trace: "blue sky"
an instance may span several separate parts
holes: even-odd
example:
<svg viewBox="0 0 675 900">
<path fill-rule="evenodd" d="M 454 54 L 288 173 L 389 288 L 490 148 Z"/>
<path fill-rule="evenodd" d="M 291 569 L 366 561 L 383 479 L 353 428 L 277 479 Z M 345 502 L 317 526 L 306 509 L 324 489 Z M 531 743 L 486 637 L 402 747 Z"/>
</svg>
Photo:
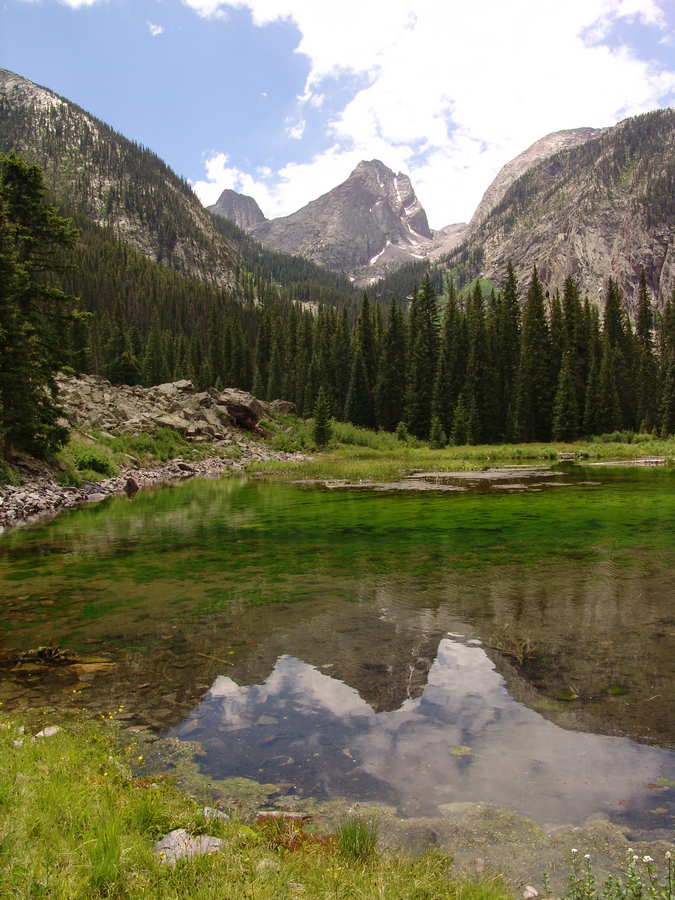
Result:
<svg viewBox="0 0 675 900">
<path fill-rule="evenodd" d="M 410 175 L 434 227 L 468 219 L 490 181 L 504 163 L 548 132 L 572 127 L 610 125 L 628 115 L 675 103 L 675 1 L 651 0 L 485 0 L 473 10 L 453 0 L 441 4 L 431 0 L 346 0 L 331 7 L 308 0 L 175 0 L 0 0 L 0 64 L 70 99 L 132 139 L 149 146 L 192 183 L 205 204 L 213 202 L 225 186 L 254 195 L 268 216 L 287 214 L 342 181 L 362 158 L 375 158 Z"/>
</svg>

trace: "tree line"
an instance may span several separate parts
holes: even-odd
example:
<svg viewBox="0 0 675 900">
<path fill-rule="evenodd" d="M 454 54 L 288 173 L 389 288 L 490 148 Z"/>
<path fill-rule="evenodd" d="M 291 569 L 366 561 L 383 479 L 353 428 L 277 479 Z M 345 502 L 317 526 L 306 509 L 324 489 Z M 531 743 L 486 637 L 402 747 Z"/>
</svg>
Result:
<svg viewBox="0 0 675 900">
<path fill-rule="evenodd" d="M 299 304 L 281 291 L 261 291 L 262 276 L 240 267 L 240 296 L 185 277 L 129 248 L 83 218 L 80 232 L 50 204 L 42 171 L 11 153 L 0 160 L 0 428 L 8 458 L 14 445 L 44 453 L 68 439 L 56 401 L 56 372 L 96 373 L 118 383 L 151 385 L 189 377 L 198 389 L 238 387 L 266 400 L 285 399 L 295 403 L 300 416 L 329 415 L 365 427 L 410 434 L 435 444 L 565 440 L 623 430 L 667 434 L 675 433 L 675 295 L 655 313 L 643 270 L 640 279 L 635 323 L 628 317 L 618 285 L 610 278 L 602 311 L 581 296 L 574 277 L 567 277 L 562 294 L 547 295 L 535 269 L 522 297 L 510 262 L 502 290 L 485 297 L 479 280 L 469 292 L 459 292 L 451 279 L 440 297 L 429 273 L 404 306 L 391 295 L 387 308 L 364 293 L 359 307 Z"/>
<path fill-rule="evenodd" d="M 510 262 L 502 290 L 485 297 L 478 280 L 470 293 L 458 296 L 453 281 L 441 299 L 427 274 L 420 289 L 414 288 L 407 312 L 392 296 L 387 309 L 364 293 L 356 321 L 352 322 L 349 309 L 327 306 L 316 314 L 301 304 L 272 302 L 262 309 L 255 324 L 255 344 L 231 309 L 212 307 L 204 340 L 195 328 L 191 335 L 162 331 L 156 313 L 144 345 L 134 326 L 129 329 L 119 302 L 110 321 L 104 316 L 95 328 L 99 370 L 113 380 L 152 384 L 187 376 L 200 388 L 231 386 L 249 390 L 263 400 L 285 399 L 296 403 L 300 416 L 312 417 L 321 392 L 332 416 L 368 428 L 394 431 L 399 427 L 418 438 L 444 444 L 564 440 L 624 430 L 668 435 L 675 431 L 675 296 L 655 315 L 643 271 L 639 282 L 637 319 L 631 323 L 615 280 L 609 280 L 602 312 L 581 295 L 573 275 L 567 278 L 562 295 L 549 296 L 534 269 L 523 299 Z"/>
</svg>

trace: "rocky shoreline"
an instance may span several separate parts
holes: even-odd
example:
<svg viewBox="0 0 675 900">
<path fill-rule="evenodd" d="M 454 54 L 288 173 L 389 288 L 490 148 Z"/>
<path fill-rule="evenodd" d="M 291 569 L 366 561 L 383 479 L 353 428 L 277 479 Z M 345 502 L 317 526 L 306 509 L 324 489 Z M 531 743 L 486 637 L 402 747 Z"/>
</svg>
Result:
<svg viewBox="0 0 675 900">
<path fill-rule="evenodd" d="M 181 460 L 175 460 L 150 468 L 122 469 L 119 475 L 99 482 L 85 482 L 78 488 L 60 485 L 53 474 L 25 475 L 20 486 L 2 485 L 0 489 L 0 533 L 11 527 L 34 523 L 85 503 L 99 502 L 109 497 L 123 494 L 132 495 L 141 489 L 194 477 L 217 477 L 236 472 L 243 473 L 248 465 L 253 462 L 270 460 L 299 460 L 307 458 L 302 454 L 278 453 L 256 444 L 255 453 L 243 454 L 238 462 L 218 457 L 208 457 L 202 460 L 188 463 Z"/>
<path fill-rule="evenodd" d="M 295 412 L 295 405 L 279 401 L 269 404 L 239 390 L 196 392 L 189 381 L 174 382 L 148 389 L 139 387 L 115 386 L 96 376 L 59 379 L 59 398 L 68 424 L 88 437 L 86 429 L 98 429 L 107 434 L 133 434 L 152 433 L 158 428 L 170 428 L 203 449 L 213 447 L 213 454 L 196 461 L 185 461 L 181 457 L 147 468 L 140 467 L 130 456 L 130 467 L 120 467 L 119 475 L 94 482 L 83 482 L 78 488 L 59 484 L 59 463 L 42 461 L 21 453 L 15 454 L 13 466 L 21 481 L 21 485 L 0 484 L 0 533 L 11 527 L 32 523 L 86 503 L 99 502 L 109 497 L 126 493 L 130 496 L 147 487 L 193 477 L 216 477 L 235 472 L 244 472 L 251 463 L 273 460 L 298 461 L 308 458 L 303 453 L 277 452 L 259 439 L 267 434 L 259 423 L 263 416 L 281 412 Z"/>
</svg>

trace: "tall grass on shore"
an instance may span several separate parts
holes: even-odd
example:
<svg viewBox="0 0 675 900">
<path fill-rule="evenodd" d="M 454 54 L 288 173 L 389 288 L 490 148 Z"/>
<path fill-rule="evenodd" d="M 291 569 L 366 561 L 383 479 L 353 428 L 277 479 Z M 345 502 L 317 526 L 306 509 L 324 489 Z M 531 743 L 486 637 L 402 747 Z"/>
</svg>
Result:
<svg viewBox="0 0 675 900">
<path fill-rule="evenodd" d="M 0 900 L 31 898 L 58 900 L 90 900 L 107 897 L 135 900 L 270 900 L 278 898 L 415 898 L 419 900 L 506 900 L 509 895 L 499 878 L 468 881 L 453 877 L 450 858 L 437 851 L 413 858 L 399 853 L 376 853 L 376 831 L 358 826 L 359 835 L 328 838 L 285 834 L 235 820 L 225 823 L 204 817 L 197 802 L 181 794 L 170 778 L 145 774 L 142 745 L 125 749 L 113 718 L 73 721 L 53 736 L 31 740 L 30 729 L 21 734 L 19 719 L 0 720 Z M 179 861 L 175 869 L 160 863 L 151 850 L 159 837 L 178 827 L 195 834 L 206 833 L 225 839 L 220 853 Z M 340 852 L 340 841 L 351 847 L 356 853 Z"/>
</svg>

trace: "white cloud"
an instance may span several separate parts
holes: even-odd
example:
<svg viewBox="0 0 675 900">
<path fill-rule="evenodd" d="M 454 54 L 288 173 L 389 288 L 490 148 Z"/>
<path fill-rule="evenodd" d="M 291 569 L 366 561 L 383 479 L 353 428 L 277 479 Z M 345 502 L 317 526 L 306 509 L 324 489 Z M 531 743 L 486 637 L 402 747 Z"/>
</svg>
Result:
<svg viewBox="0 0 675 900">
<path fill-rule="evenodd" d="M 148 21 L 148 25 L 150 32 L 150 34 L 154 37 L 162 34 L 164 30 L 162 26 L 154 24 Z"/>
<path fill-rule="evenodd" d="M 365 78 L 366 86 L 325 126 L 334 144 L 309 163 L 287 165 L 278 172 L 276 186 L 248 180 L 248 188 L 268 215 L 288 214 L 345 178 L 360 159 L 379 158 L 390 167 L 408 172 L 434 227 L 469 218 L 489 183 L 502 165 L 548 132 L 583 126 L 604 126 L 664 104 L 675 90 L 675 72 L 657 68 L 655 62 L 641 59 L 626 47 L 612 49 L 604 42 L 618 20 L 641 22 L 663 32 L 667 27 L 663 4 L 652 0 L 567 0 L 566 4 L 542 3 L 538 0 L 488 0 L 476 5 L 439 4 L 429 0 L 393 0 L 367 3 L 345 0 L 327 16 L 325 8 L 311 0 L 235 0 L 230 6 L 249 7 L 258 26 L 279 19 L 293 18 L 303 36 L 296 51 L 308 55 L 312 67 L 295 121 L 302 117 L 302 107 L 319 105 L 326 77 L 349 73 Z M 217 0 L 183 0 L 203 16 L 213 16 L 225 5 Z M 210 189 L 200 181 L 195 187 L 199 194 Z M 249 177 L 238 173 L 240 183 Z"/>
</svg>

